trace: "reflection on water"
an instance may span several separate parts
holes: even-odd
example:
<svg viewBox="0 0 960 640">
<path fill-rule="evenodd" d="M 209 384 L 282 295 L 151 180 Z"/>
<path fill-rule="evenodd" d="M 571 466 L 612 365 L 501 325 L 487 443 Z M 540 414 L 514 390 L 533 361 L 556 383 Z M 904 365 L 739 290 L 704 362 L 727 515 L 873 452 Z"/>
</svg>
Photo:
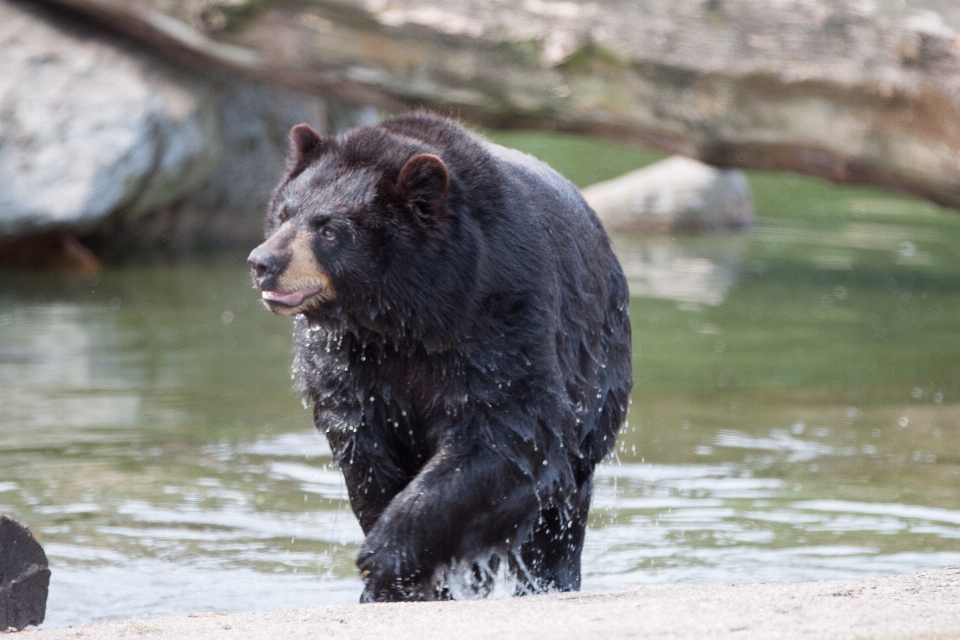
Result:
<svg viewBox="0 0 960 640">
<path fill-rule="evenodd" d="M 104 330 L 97 318 L 102 312 L 94 306 L 50 302 L 27 307 L 13 306 L 15 313 L 0 314 L 0 325 L 3 329 L 3 341 L 0 345 L 0 384 L 18 392 L 2 394 L 4 420 L 21 425 L 23 435 L 36 444 L 36 438 L 48 433 L 56 438 L 55 430 L 90 427 L 101 428 L 133 424 L 138 421 L 139 397 L 135 391 L 135 380 L 125 380 L 119 371 L 94 370 L 96 358 L 105 342 L 117 340 L 118 336 Z M 10 446 L 6 439 L 17 434 L 3 430 L 0 441 Z M 99 389 L 97 394 L 86 393 L 94 385 Z"/>
<path fill-rule="evenodd" d="M 829 578 L 907 571 L 960 564 L 960 259 L 960 220 L 886 207 L 871 215 L 874 200 L 860 198 L 828 224 L 816 220 L 768 218 L 751 234 L 680 240 L 616 240 L 631 282 L 637 388 L 617 457 L 601 468 L 584 556 L 584 587 Z M 53 573 L 47 626 L 208 610 L 260 610 L 355 601 L 361 589 L 353 561 L 363 538 L 328 450 L 290 386 L 290 320 L 266 314 L 249 287 L 241 255 L 208 262 L 115 268 L 94 279 L 6 273 L 0 283 L 0 509 L 29 525 L 47 549 Z"/>
<path fill-rule="evenodd" d="M 667 299 L 693 306 L 703 304 L 714 306 L 721 304 L 734 283 L 735 277 L 748 245 L 747 236 L 738 234 L 719 239 L 713 238 L 696 238 L 680 243 L 674 238 L 651 238 L 641 241 L 627 237 L 614 238 L 615 247 L 630 286 L 631 297 Z"/>
<path fill-rule="evenodd" d="M 594 513 L 602 534 L 589 537 L 584 561 L 592 569 L 584 588 L 609 588 L 658 584 L 747 582 L 843 578 L 918 570 L 960 564 L 960 511 L 893 504 L 851 502 L 839 500 L 792 500 L 795 487 L 780 478 L 755 477 L 736 465 L 640 465 L 605 470 Z M 885 539 L 897 537 L 916 546 L 911 550 L 888 549 Z M 928 537 L 941 538 L 941 548 L 931 548 L 922 542 Z"/>
</svg>

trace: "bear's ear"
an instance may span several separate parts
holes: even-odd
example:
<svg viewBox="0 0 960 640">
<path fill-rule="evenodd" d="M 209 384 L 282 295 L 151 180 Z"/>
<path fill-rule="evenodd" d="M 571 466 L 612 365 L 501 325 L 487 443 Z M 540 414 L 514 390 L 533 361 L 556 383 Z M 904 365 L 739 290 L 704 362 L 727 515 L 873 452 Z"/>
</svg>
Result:
<svg viewBox="0 0 960 640">
<path fill-rule="evenodd" d="M 289 135 L 290 141 L 290 149 L 288 159 L 289 169 L 293 169 L 303 164 L 306 159 L 312 155 L 314 155 L 326 145 L 328 141 L 307 124 L 299 124 L 292 128 Z"/>
<path fill-rule="evenodd" d="M 398 180 L 398 188 L 403 197 L 417 204 L 425 214 L 429 215 L 437 211 L 446 199 L 450 183 L 448 170 L 443 161 L 437 155 L 423 153 L 413 157 L 407 161 L 401 170 Z"/>
</svg>

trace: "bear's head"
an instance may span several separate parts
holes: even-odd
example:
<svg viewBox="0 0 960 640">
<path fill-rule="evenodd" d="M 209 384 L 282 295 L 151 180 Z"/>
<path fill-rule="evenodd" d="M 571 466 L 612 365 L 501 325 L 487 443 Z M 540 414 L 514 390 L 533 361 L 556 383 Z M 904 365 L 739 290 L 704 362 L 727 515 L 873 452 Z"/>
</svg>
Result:
<svg viewBox="0 0 960 640">
<path fill-rule="evenodd" d="M 378 127 L 365 127 L 332 139 L 320 135 L 304 123 L 291 129 L 287 172 L 270 202 L 265 227 L 265 241 L 250 253 L 248 261 L 255 287 L 262 292 L 262 300 L 270 311 L 282 315 L 305 313 L 320 315 L 337 311 L 366 317 L 370 322 L 388 306 L 398 287 L 395 276 L 398 270 L 416 274 L 416 263 L 427 259 L 432 238 L 442 234 L 449 214 L 447 202 L 452 180 L 444 161 L 419 142 L 390 134 Z"/>
</svg>

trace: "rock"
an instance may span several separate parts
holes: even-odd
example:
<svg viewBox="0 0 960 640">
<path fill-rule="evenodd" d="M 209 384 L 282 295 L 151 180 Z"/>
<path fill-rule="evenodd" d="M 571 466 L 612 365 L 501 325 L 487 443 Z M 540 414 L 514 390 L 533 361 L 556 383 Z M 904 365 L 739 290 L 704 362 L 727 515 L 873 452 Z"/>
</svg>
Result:
<svg viewBox="0 0 960 640">
<path fill-rule="evenodd" d="M 592 185 L 583 189 L 583 196 L 598 215 L 609 231 L 666 234 L 682 231 L 711 231 L 749 226 L 755 220 L 748 182 L 740 170 L 721 170 L 682 156 L 675 156 L 611 180 Z"/>
<path fill-rule="evenodd" d="M 39 625 L 44 621 L 50 574 L 45 553 L 27 528 L 15 520 L 5 515 L 0 514 L 0 630 L 6 630 L 12 627 L 18 631 L 29 625 Z"/>
<path fill-rule="evenodd" d="M 89 271 L 99 268 L 98 256 L 160 246 L 178 248 L 256 243 L 262 236 L 262 219 L 268 199 L 283 172 L 289 128 L 304 121 L 325 132 L 328 120 L 336 126 L 375 119 L 375 110 L 342 105 L 330 111 L 324 98 L 311 93 L 174 63 L 77 14 L 9 0 L 0 0 L 0 185 L 0 266 L 54 267 Z"/>
<path fill-rule="evenodd" d="M 268 201 L 283 173 L 288 146 L 287 135 L 294 125 L 307 122 L 320 132 L 327 131 L 327 120 L 333 120 L 324 99 L 317 96 L 239 78 L 220 77 L 215 80 L 213 104 L 216 110 L 215 140 L 220 150 L 219 158 L 195 188 L 175 202 L 156 208 L 147 215 L 110 220 L 82 239 L 101 255 L 138 249 L 165 248 L 179 250 L 225 246 L 252 246 L 262 241 L 264 215 Z M 337 112 L 338 117 L 349 118 L 351 113 L 362 114 L 354 108 L 341 108 Z"/>
<path fill-rule="evenodd" d="M 110 216 L 132 216 L 161 207 L 185 195 L 204 178 L 221 153 L 217 143 L 216 114 L 210 83 L 155 59 L 132 45 L 85 28 L 81 22 L 36 9 L 30 5 L 0 0 L 0 185 L 0 236 L 22 235 L 63 228 L 89 229 Z"/>
<path fill-rule="evenodd" d="M 394 110 L 423 105 L 496 128 L 541 127 L 607 137 L 700 159 L 716 166 L 798 171 L 836 181 L 878 185 L 914 193 L 943 205 L 960 207 L 960 5 L 954 0 L 909 0 L 902 2 L 866 0 L 594 0 L 590 2 L 471 0 L 338 0 L 334 2 L 282 2 L 278 0 L 42 0 L 87 12 L 169 53 L 234 69 L 260 78 Z"/>
</svg>

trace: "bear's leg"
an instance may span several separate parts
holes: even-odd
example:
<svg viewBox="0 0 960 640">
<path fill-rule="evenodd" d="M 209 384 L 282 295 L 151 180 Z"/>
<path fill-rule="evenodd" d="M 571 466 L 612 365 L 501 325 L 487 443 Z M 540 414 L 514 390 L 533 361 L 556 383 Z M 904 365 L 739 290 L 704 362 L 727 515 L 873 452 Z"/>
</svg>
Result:
<svg viewBox="0 0 960 640">
<path fill-rule="evenodd" d="M 394 496 L 410 481 L 410 475 L 391 461 L 389 456 L 384 455 L 388 445 L 383 439 L 376 437 L 383 431 L 365 430 L 357 432 L 328 431 L 326 435 L 337 463 L 344 477 L 352 509 L 365 534 L 369 533 Z"/>
<path fill-rule="evenodd" d="M 592 475 L 583 484 L 569 506 L 550 506 L 543 510 L 530 538 L 524 543 L 521 556 L 526 570 L 520 569 L 518 573 L 517 595 L 554 591 L 568 591 L 579 590 L 581 583 L 581 557 L 593 487 Z"/>
<path fill-rule="evenodd" d="M 538 480 L 528 468 L 523 468 L 513 459 L 483 442 L 461 442 L 440 449 L 423 469 L 390 503 L 368 535 L 357 562 L 366 584 L 361 602 L 412 600 L 424 600 L 436 597 L 435 585 L 440 573 L 454 561 L 485 561 L 493 552 L 507 555 L 519 547 L 518 541 L 528 537 L 539 512 L 537 493 Z"/>
</svg>

